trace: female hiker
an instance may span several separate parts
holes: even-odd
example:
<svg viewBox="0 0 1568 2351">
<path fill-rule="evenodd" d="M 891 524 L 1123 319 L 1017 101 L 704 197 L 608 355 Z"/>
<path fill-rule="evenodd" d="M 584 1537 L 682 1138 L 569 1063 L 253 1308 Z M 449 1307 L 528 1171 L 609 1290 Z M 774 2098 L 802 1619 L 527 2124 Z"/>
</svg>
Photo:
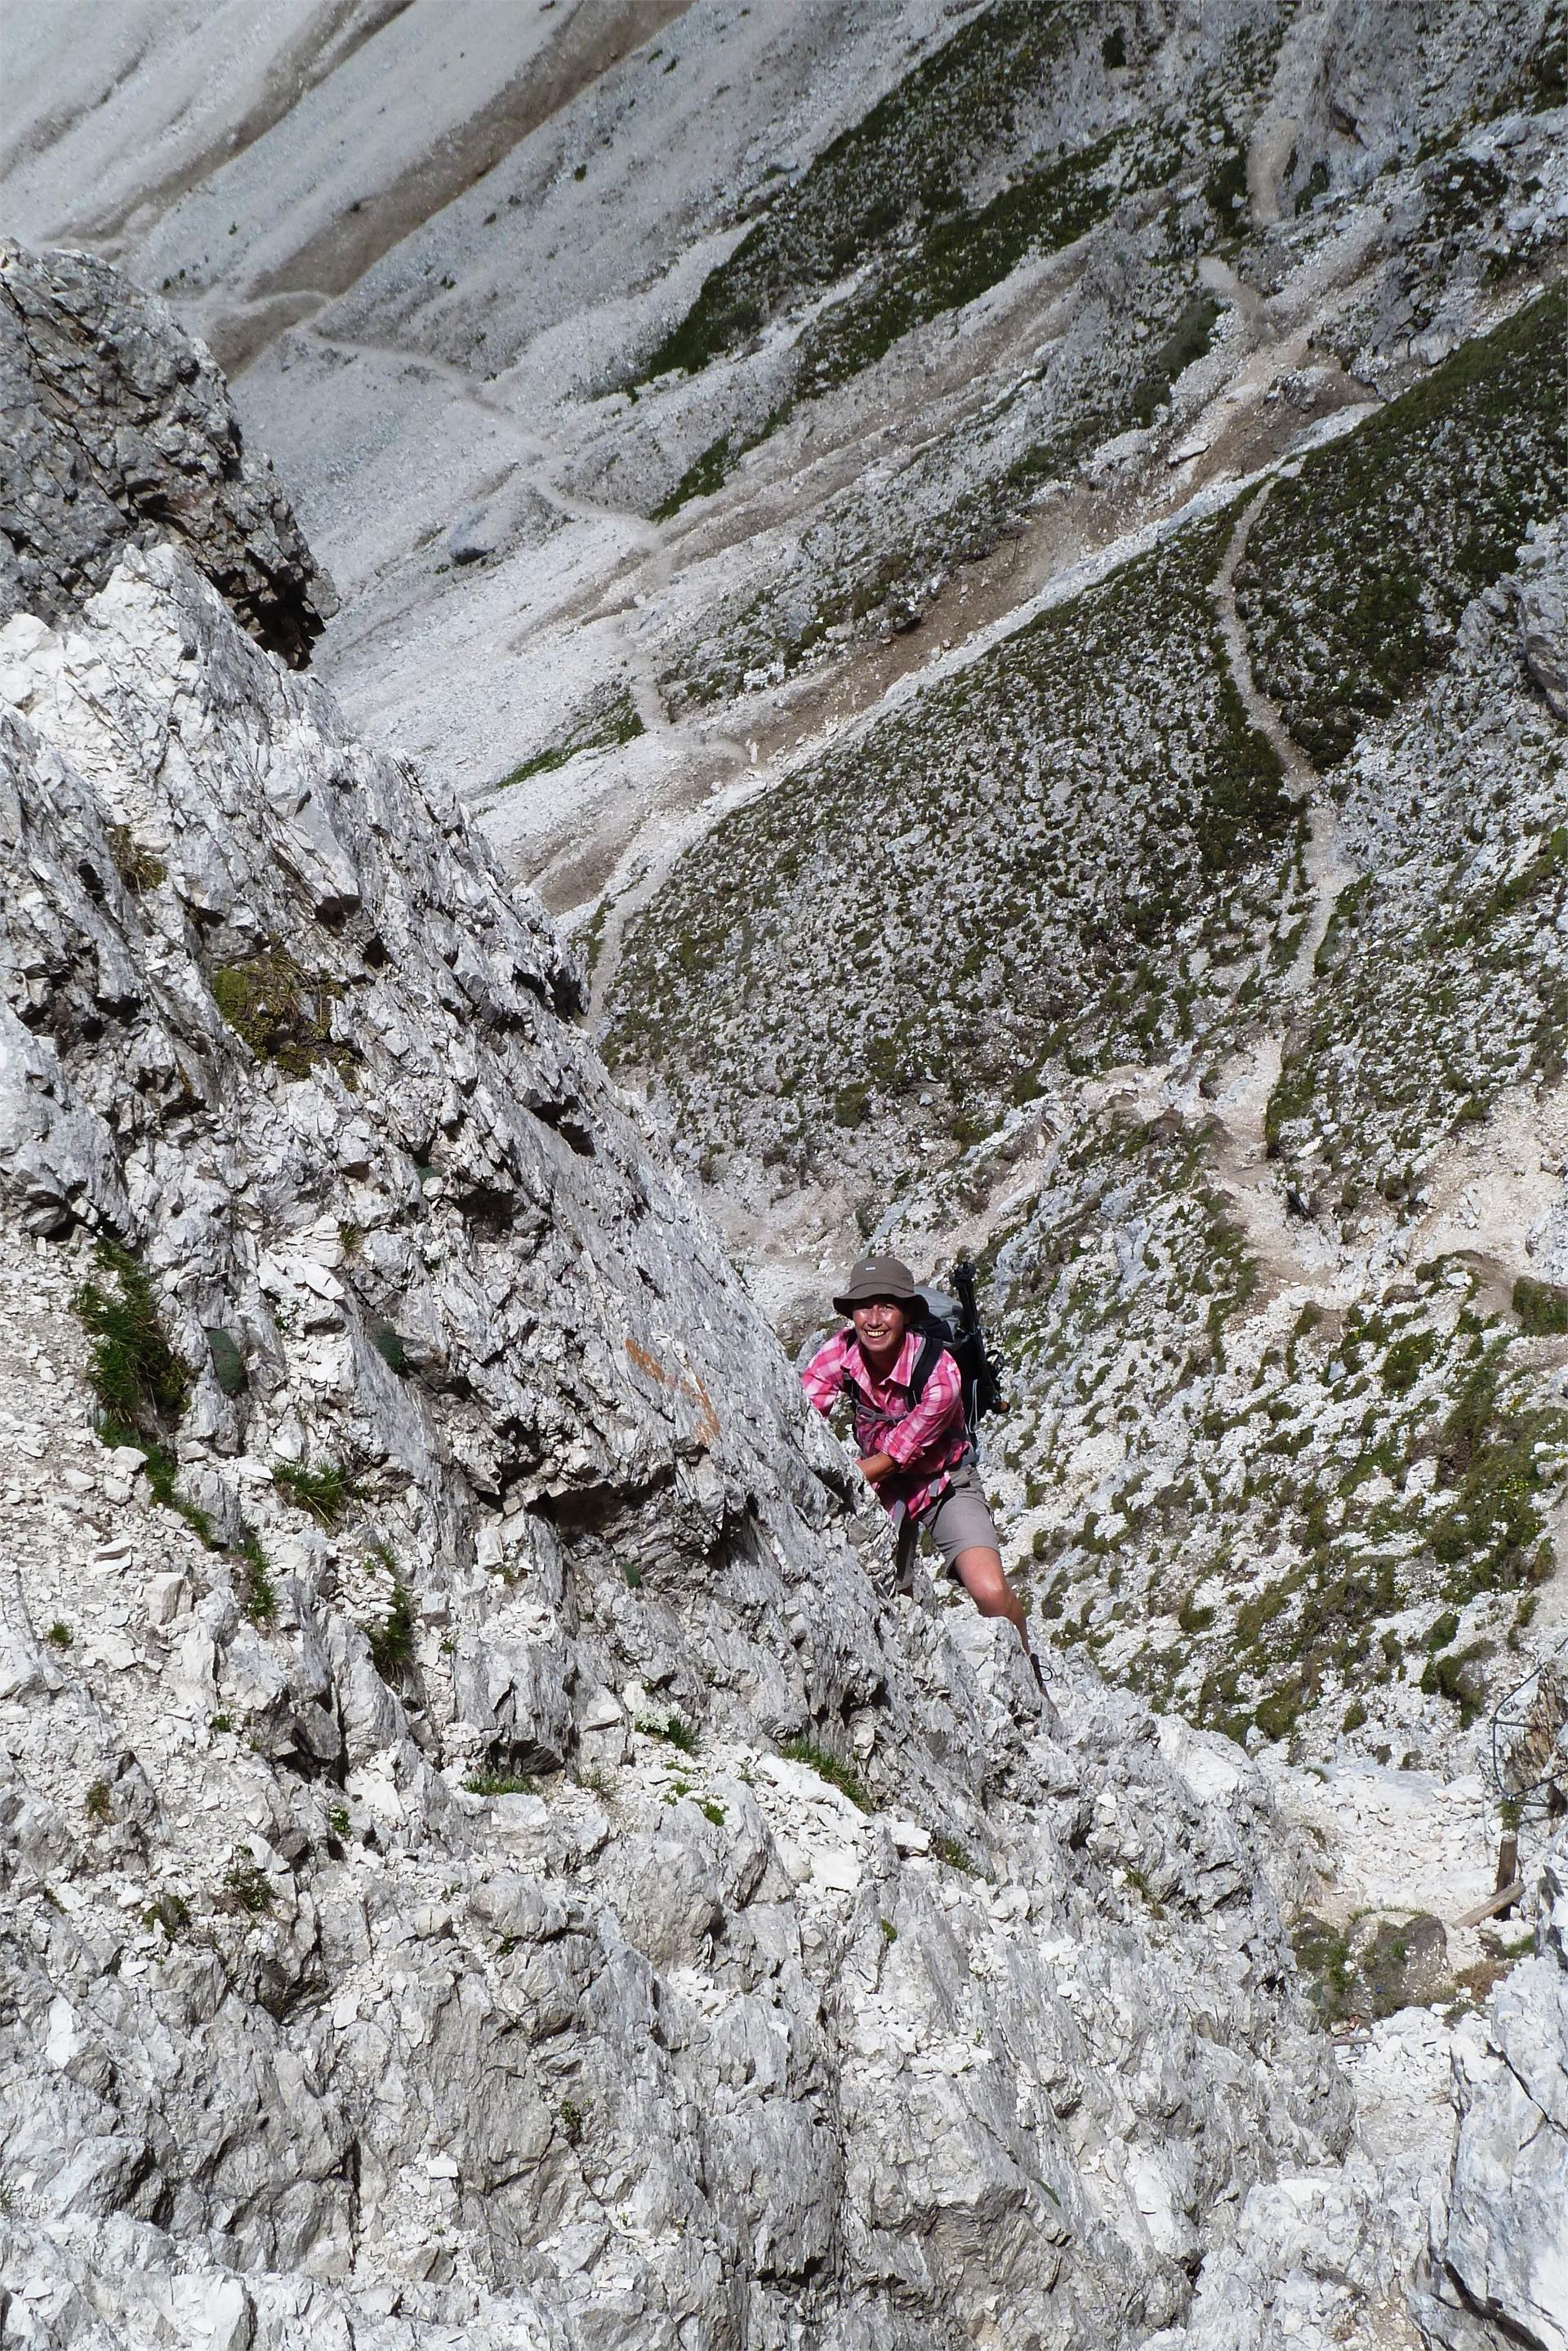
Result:
<svg viewBox="0 0 1568 2351">
<path fill-rule="evenodd" d="M 966 1423 L 960 1372 L 951 1352 L 923 1331 L 924 1306 L 907 1266 L 894 1257 L 862 1259 L 854 1266 L 847 1288 L 832 1303 L 853 1325 L 827 1341 L 800 1374 L 809 1401 L 826 1417 L 841 1396 L 852 1402 L 859 1467 L 886 1508 L 896 1530 L 901 1576 L 924 1532 L 986 1616 L 1004 1616 L 1015 1625 L 1038 1682 L 1040 1671 L 1030 1646 L 1023 1608 L 1004 1574 L 998 1535 L 973 1459 L 973 1442 Z"/>
</svg>

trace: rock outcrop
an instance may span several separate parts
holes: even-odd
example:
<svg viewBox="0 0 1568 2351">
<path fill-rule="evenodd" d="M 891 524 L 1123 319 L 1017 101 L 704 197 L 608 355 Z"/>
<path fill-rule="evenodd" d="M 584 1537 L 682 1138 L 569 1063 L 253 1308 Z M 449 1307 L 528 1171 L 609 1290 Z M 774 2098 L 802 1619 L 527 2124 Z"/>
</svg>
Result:
<svg viewBox="0 0 1568 2351">
<path fill-rule="evenodd" d="M 299 668 L 337 603 L 329 582 L 315 563 L 269 465 L 247 454 L 227 388 L 206 350 L 182 332 L 166 304 L 85 253 L 36 257 L 8 241 L 0 249 L 0 618 L 24 611 L 58 623 L 103 584 L 128 545 L 175 544 L 210 578 L 253 636 Z"/>
<path fill-rule="evenodd" d="M 1279 1900 L 1300 1869 L 1261 1785 L 1221 1740 L 1170 1747 L 1137 1704 L 1083 1681 L 1051 1731 L 1008 1628 L 882 1593 L 883 1536 L 849 1515 L 853 1480 L 652 1134 L 570 1022 L 577 974 L 537 906 L 513 899 L 457 811 L 348 733 L 328 696 L 245 635 L 211 585 L 168 546 L 129 549 L 76 616 L 16 615 L 0 634 L 5 998 L 0 1040 L 5 1488 L 0 1807 L 7 2005 L 0 2037 L 0 2262 L 6 2331 L 23 2345 L 502 2346 L 904 2346 L 952 2340 L 1128 2347 L 1181 2317 L 1207 2245 L 1256 2179 L 1334 2158 L 1347 2129 L 1346 2088 L 1299 1998 Z"/>
<path fill-rule="evenodd" d="M 1561 2351 L 1568 2342 L 1568 1839 L 1560 1833 L 1542 1869 L 1535 1954 L 1516 1969 L 1496 1995 L 1483 2030 L 1458 2052 L 1458 2097 L 1461 2116 L 1447 2214 L 1434 2231 L 1429 2287 L 1417 2297 L 1416 2312 L 1431 2338 L 1447 2351 L 1483 2351 L 1499 2339 L 1539 2351 Z"/>
</svg>

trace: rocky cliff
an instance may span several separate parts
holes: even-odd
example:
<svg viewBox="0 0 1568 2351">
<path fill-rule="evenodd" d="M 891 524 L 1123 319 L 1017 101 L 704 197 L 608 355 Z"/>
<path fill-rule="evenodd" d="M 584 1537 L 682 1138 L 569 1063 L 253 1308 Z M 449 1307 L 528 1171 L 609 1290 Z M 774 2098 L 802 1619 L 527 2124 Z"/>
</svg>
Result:
<svg viewBox="0 0 1568 2351">
<path fill-rule="evenodd" d="M 89 47 L 43 15 L 15 43 L 7 217 L 117 252 L 244 369 L 232 398 L 206 350 L 100 258 L 5 251 L 4 805 L 0 1646 L 0 2333 L 33 2346 L 651 2345 L 914 2351 L 956 2343 L 1207 2351 L 1565 2344 L 1568 1973 L 1563 1956 L 1564 1232 L 1563 23 L 1553 5 L 1042 10 L 882 0 L 480 12 L 301 5 L 246 25 L 137 3 Z M 1049 1709 L 999 1633 L 925 1583 L 907 1599 L 758 1308 L 795 1344 L 870 1234 L 931 1263 L 974 1249 L 1010 1371 L 986 1473 L 1051 1664 Z M 341 619 L 265 459 L 274 445 L 348 597 Z M 1522 1909 L 1481 1918 L 1506 1831 L 1521 1855 Z M 566 946 L 517 873 L 573 915 Z"/>
<path fill-rule="evenodd" d="M 1260 1782 L 1089 1681 L 1050 1731 L 1008 1632 L 881 1595 L 879 1536 L 846 1517 L 847 1471 L 657 1147 L 569 1021 L 577 977 L 538 911 L 511 898 L 456 812 L 350 736 L 324 693 L 251 642 L 182 554 L 131 549 L 74 621 L 17 615 L 0 637 L 6 766 L 5 1251 L 5 2318 L 18 2342 L 360 2343 L 919 2344 L 965 2329 L 998 2343 L 1131 2343 L 1181 2317 L 1216 2223 L 1260 2177 L 1333 2158 L 1348 2129 L 1348 2093 L 1299 2000 L 1278 1900 L 1302 1867 Z"/>
<path fill-rule="evenodd" d="M 167 307 L 87 254 L 59 256 L 47 267 L 15 245 L 0 246 L 0 407 L 6 427 L 0 451 L 0 616 L 26 611 L 58 622 L 104 583 L 127 544 L 173 541 L 214 584 L 251 634 L 300 667 L 337 602 L 329 583 L 315 564 L 269 465 L 247 454 L 227 388 L 207 352 L 181 332 Z"/>
</svg>

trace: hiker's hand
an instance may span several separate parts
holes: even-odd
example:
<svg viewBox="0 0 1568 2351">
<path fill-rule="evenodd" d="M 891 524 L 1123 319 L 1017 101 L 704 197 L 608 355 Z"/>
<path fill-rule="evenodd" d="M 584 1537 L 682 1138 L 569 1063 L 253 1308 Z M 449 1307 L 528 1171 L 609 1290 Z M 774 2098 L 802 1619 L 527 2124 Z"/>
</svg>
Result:
<svg viewBox="0 0 1568 2351">
<path fill-rule="evenodd" d="M 894 1471 L 896 1465 L 892 1458 L 883 1451 L 860 1458 L 857 1466 L 862 1473 L 873 1487 L 878 1485 Z"/>
</svg>

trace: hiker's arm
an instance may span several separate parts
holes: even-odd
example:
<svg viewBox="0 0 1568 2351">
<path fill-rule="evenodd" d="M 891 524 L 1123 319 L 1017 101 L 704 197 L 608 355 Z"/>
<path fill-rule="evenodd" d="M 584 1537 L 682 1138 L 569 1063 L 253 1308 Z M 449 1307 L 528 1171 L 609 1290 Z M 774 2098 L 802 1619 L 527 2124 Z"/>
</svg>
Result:
<svg viewBox="0 0 1568 2351">
<path fill-rule="evenodd" d="M 906 1417 L 894 1425 L 883 1438 L 883 1451 L 894 1468 L 908 1467 L 962 1419 L 962 1378 L 950 1353 L 939 1357 L 918 1405 Z"/>
<path fill-rule="evenodd" d="M 841 1339 L 836 1338 L 827 1342 L 800 1374 L 809 1402 L 826 1417 L 842 1392 L 845 1347 Z M 861 1458 L 856 1466 L 874 1487 L 893 1472 L 896 1465 L 888 1452 L 878 1452 Z"/>
<path fill-rule="evenodd" d="M 801 1371 L 800 1379 L 808 1400 L 818 1412 L 827 1417 L 842 1391 L 844 1351 L 841 1343 L 836 1338 L 826 1343 Z"/>
</svg>

